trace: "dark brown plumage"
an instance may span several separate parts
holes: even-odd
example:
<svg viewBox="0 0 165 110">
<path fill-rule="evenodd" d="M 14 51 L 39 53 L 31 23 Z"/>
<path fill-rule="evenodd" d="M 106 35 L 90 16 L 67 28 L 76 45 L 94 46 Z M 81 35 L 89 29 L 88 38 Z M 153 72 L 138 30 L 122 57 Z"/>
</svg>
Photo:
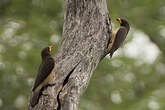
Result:
<svg viewBox="0 0 165 110">
<path fill-rule="evenodd" d="M 123 19 L 117 18 L 116 20 L 120 23 L 120 27 L 116 29 L 113 33 L 111 41 L 109 46 L 110 50 L 110 57 L 112 57 L 113 53 L 121 46 L 125 39 L 130 29 L 129 23 L 125 20 Z"/>
<path fill-rule="evenodd" d="M 54 70 L 55 62 L 54 64 L 54 59 L 51 57 L 50 53 L 53 47 L 51 46 L 44 48 L 41 53 L 42 61 L 39 68 L 37 76 L 35 81 L 34 86 L 32 90 L 33 91 L 33 95 L 30 102 L 30 103 L 33 108 L 38 102 L 40 93 L 42 88 L 53 78 Z"/>
</svg>

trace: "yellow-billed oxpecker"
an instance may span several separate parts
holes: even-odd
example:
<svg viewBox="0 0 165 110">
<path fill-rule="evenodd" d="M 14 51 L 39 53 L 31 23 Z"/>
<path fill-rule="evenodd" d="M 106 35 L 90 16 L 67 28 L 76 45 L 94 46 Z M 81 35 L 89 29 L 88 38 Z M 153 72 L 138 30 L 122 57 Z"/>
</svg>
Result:
<svg viewBox="0 0 165 110">
<path fill-rule="evenodd" d="M 32 90 L 32 97 L 30 103 L 33 108 L 38 102 L 41 91 L 42 88 L 48 84 L 48 82 L 50 82 L 53 77 L 54 73 L 54 67 L 55 65 L 54 60 L 51 56 L 50 52 L 52 51 L 53 46 L 49 46 L 49 47 L 44 48 L 41 53 L 42 61 L 38 70 L 38 73 L 35 81 L 34 86 Z"/>
<path fill-rule="evenodd" d="M 112 39 L 111 40 L 108 48 L 110 48 L 110 57 L 112 57 L 113 53 L 121 46 L 125 39 L 130 29 L 129 23 L 125 20 L 120 18 L 115 19 L 120 23 L 120 27 L 113 31 L 112 35 Z"/>
</svg>

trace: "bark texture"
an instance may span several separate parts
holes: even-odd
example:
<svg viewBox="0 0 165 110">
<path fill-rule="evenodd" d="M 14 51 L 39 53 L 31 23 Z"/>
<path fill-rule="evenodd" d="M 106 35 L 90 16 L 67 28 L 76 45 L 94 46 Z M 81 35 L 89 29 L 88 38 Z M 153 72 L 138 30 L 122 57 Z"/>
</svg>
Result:
<svg viewBox="0 0 165 110">
<path fill-rule="evenodd" d="M 80 95 L 84 92 L 88 85 L 88 83 L 91 77 L 93 72 L 96 68 L 99 63 L 102 59 L 108 53 L 106 49 L 111 38 L 111 25 L 109 17 L 109 13 L 107 7 L 106 0 L 66 0 L 66 11 L 64 20 L 62 41 L 59 49 L 54 58 L 56 63 L 55 70 L 55 75 L 53 81 L 51 82 L 56 84 L 53 86 L 49 86 L 43 91 L 38 104 L 34 108 L 28 107 L 29 110 L 78 110 L 78 106 Z"/>
</svg>

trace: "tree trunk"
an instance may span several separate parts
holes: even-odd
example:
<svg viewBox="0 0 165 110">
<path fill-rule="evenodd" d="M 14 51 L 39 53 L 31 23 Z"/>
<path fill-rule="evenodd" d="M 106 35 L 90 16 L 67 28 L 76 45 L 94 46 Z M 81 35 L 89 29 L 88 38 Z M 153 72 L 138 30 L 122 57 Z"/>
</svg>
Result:
<svg viewBox="0 0 165 110">
<path fill-rule="evenodd" d="M 60 47 L 55 57 L 55 64 L 56 62 L 55 71 L 55 75 L 53 81 L 51 82 L 56 84 L 53 86 L 49 86 L 42 91 L 42 95 L 40 96 L 39 103 L 32 109 L 29 104 L 28 108 L 30 110 L 78 110 L 78 106 L 80 95 L 84 92 L 88 85 L 88 83 L 91 77 L 93 72 L 96 68 L 99 63 L 104 57 L 107 54 L 106 49 L 108 45 L 109 41 L 111 37 L 111 26 L 109 17 L 109 13 L 107 7 L 106 0 L 66 0 L 67 4 L 65 17 L 63 29 L 63 39 Z"/>
</svg>

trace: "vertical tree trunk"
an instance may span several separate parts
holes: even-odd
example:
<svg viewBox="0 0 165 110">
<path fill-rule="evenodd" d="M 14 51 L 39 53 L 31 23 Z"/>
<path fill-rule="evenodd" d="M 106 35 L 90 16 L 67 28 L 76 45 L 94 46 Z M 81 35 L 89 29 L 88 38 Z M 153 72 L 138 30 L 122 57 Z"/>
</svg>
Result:
<svg viewBox="0 0 165 110">
<path fill-rule="evenodd" d="M 29 110 L 78 110 L 78 105 L 80 96 L 88 86 L 88 83 L 93 72 L 96 68 L 99 63 L 106 54 L 107 54 L 106 49 L 108 45 L 109 41 L 111 37 L 111 26 L 110 22 L 109 15 L 107 8 L 106 0 L 66 0 L 67 4 L 65 17 L 63 29 L 63 39 L 60 47 L 55 57 L 55 64 L 56 62 L 55 71 L 55 77 L 51 83 L 55 83 L 56 86 L 48 87 L 43 91 L 38 104 L 34 108 L 28 107 Z"/>
</svg>

